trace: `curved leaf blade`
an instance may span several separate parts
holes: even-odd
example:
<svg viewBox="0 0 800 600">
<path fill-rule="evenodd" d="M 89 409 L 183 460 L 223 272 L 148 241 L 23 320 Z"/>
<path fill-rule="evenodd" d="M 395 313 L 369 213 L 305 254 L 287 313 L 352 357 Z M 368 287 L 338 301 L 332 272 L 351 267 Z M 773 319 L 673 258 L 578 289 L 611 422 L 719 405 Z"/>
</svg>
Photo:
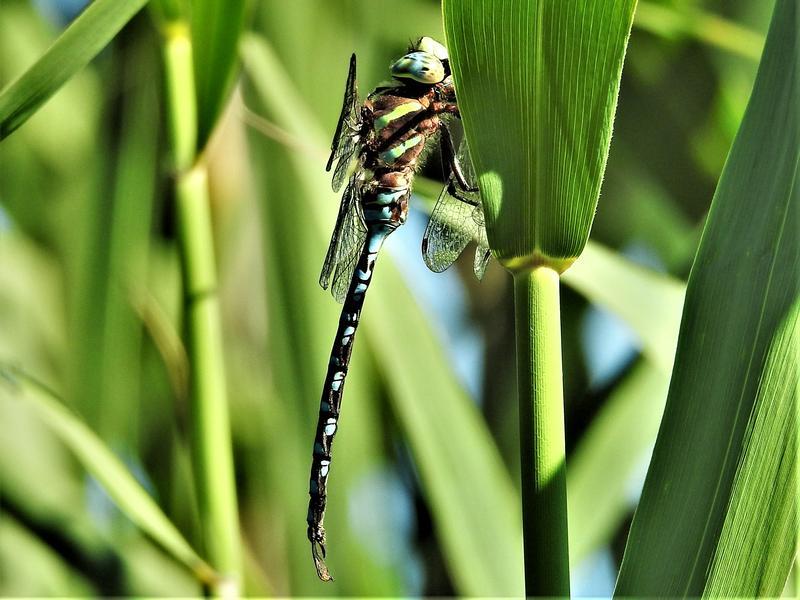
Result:
<svg viewBox="0 0 800 600">
<path fill-rule="evenodd" d="M 149 495 L 95 433 L 60 403 L 52 392 L 17 369 L 6 365 L 0 365 L 0 387 L 6 396 L 22 398 L 32 406 L 40 417 L 75 455 L 79 461 L 103 486 L 118 506 L 135 524 L 156 541 L 176 559 L 190 569 L 200 581 L 209 582 L 215 578 L 214 571 L 195 551 Z"/>
<path fill-rule="evenodd" d="M 777 596 L 788 573 L 797 529 L 797 514 L 795 509 L 797 476 L 796 471 L 797 427 L 795 408 L 800 397 L 800 301 L 784 321 L 771 345 L 763 375 L 760 381 L 754 412 L 748 424 L 743 451 L 734 483 L 728 517 L 723 526 L 718 550 L 714 557 L 705 594 L 712 597 L 729 597 L 741 594 L 741 590 L 749 590 L 756 597 Z M 771 489 L 772 493 L 762 493 Z"/>
<path fill-rule="evenodd" d="M 244 23 L 244 0 L 201 0 L 192 3 L 191 19 L 196 92 L 197 97 L 198 137 L 198 148 L 203 149 L 223 109 L 224 104 L 232 89 L 237 62 L 239 37 Z"/>
<path fill-rule="evenodd" d="M 81 15 L 77 17 L 40 59 L 16 80 L 0 92 L 0 140 L 4 139 L 20 126 L 67 81 L 97 55 L 135 14 L 146 4 L 148 0 L 95 0 Z"/>
</svg>

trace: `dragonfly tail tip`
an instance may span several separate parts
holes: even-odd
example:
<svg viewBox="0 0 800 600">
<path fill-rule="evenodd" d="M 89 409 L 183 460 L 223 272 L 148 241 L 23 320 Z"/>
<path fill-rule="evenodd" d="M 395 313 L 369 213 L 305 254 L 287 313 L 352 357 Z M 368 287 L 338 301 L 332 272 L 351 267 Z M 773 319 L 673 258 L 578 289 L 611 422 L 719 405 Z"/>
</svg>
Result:
<svg viewBox="0 0 800 600">
<path fill-rule="evenodd" d="M 324 559 L 326 555 L 326 550 L 324 542 L 312 541 L 312 556 L 319 579 L 324 582 L 333 581 L 333 579 L 325 563 Z"/>
</svg>

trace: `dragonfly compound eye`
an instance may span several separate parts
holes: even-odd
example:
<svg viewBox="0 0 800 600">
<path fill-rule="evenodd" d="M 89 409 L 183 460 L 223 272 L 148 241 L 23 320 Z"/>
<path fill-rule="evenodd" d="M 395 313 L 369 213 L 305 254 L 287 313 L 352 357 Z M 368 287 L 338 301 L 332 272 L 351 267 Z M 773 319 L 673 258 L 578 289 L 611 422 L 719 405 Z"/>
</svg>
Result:
<svg viewBox="0 0 800 600">
<path fill-rule="evenodd" d="M 443 61 L 449 59 L 448 51 L 442 44 L 432 38 L 426 36 L 419 39 L 415 48 L 418 51 L 426 52 L 433 55 Z"/>
<path fill-rule="evenodd" d="M 392 65 L 391 70 L 392 76 L 399 79 L 410 79 L 420 83 L 432 85 L 443 81 L 446 75 L 444 66 L 440 60 L 435 56 L 427 52 L 418 51 L 407 54 L 398 60 Z"/>
</svg>

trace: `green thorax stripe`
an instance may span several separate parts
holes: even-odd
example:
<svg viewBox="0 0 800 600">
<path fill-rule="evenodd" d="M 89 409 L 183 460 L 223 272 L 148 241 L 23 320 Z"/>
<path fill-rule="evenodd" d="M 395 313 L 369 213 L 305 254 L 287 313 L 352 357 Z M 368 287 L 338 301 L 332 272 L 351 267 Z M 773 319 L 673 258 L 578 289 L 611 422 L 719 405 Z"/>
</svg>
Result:
<svg viewBox="0 0 800 600">
<path fill-rule="evenodd" d="M 390 165 L 407 151 L 423 141 L 423 135 L 414 135 L 403 142 L 399 143 L 380 154 L 379 158 L 384 162 Z"/>
<path fill-rule="evenodd" d="M 380 116 L 374 119 L 374 128 L 376 132 L 380 131 L 394 121 L 412 112 L 420 112 L 424 110 L 424 106 L 416 101 L 411 100 L 396 107 L 387 113 Z"/>
</svg>

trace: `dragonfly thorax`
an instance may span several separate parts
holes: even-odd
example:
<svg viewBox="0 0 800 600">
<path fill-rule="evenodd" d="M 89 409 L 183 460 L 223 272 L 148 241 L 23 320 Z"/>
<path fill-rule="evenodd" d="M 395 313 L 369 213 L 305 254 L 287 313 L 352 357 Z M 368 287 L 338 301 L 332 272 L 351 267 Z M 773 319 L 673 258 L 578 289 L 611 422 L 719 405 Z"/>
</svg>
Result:
<svg viewBox="0 0 800 600">
<path fill-rule="evenodd" d="M 412 171 L 416 168 L 428 141 L 439 129 L 440 121 L 436 113 L 430 110 L 432 101 L 433 91 L 426 95 L 414 96 L 404 94 L 403 90 L 375 93 L 365 101 L 364 108 L 365 121 L 371 124 L 370 131 L 365 140 L 363 155 L 363 166 L 374 171 Z"/>
</svg>

